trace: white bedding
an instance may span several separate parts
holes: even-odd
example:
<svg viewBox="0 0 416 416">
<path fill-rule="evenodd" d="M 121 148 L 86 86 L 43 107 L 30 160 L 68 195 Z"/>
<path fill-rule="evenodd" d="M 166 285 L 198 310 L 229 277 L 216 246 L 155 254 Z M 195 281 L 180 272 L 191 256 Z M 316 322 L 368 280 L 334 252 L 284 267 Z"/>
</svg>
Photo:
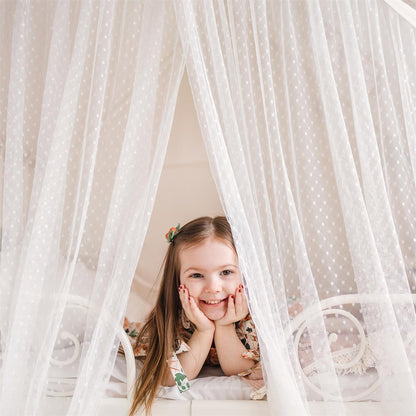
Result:
<svg viewBox="0 0 416 416">
<path fill-rule="evenodd" d="M 190 381 L 191 389 L 186 392 L 180 393 L 176 386 L 170 387 L 162 387 L 159 392 L 159 398 L 178 400 L 250 400 L 251 387 L 238 376 L 225 377 L 219 368 L 211 367 L 205 367 L 198 378 Z M 338 376 L 339 384 L 341 390 L 344 396 L 354 396 L 365 390 L 377 380 L 377 373 L 374 371 L 370 371 L 366 374 L 362 375 L 356 375 L 350 374 Z M 106 393 L 107 397 L 125 397 L 126 393 L 126 364 L 123 356 L 118 356 L 115 365 L 109 385 Z M 328 386 L 328 384 L 323 376 L 316 374 L 310 377 L 310 381 L 317 386 L 322 385 Z M 379 401 L 381 397 L 380 390 L 378 388 L 363 400 Z M 310 390 L 306 393 L 309 401 L 320 401 L 323 399 L 316 393 Z"/>
<path fill-rule="evenodd" d="M 176 386 L 170 387 L 161 387 L 159 394 L 160 398 L 179 400 L 250 400 L 250 395 L 252 388 L 238 376 L 234 376 L 228 377 L 224 376 L 219 368 L 211 367 L 205 367 L 198 378 L 190 381 L 191 389 L 185 392 L 180 393 Z M 47 389 L 55 395 L 66 394 L 70 394 L 74 387 L 76 382 L 78 371 L 78 360 L 73 363 L 64 367 L 51 366 L 48 374 L 50 381 Z M 106 392 L 106 397 L 113 398 L 117 398 L 126 397 L 127 392 L 126 377 L 126 362 L 124 356 L 118 354 Z M 74 348 L 66 348 L 58 351 L 61 360 L 71 357 L 74 351 Z M 137 374 L 139 369 L 139 363 L 137 360 Z M 57 355 L 57 350 L 53 355 Z"/>
<path fill-rule="evenodd" d="M 180 415 L 183 416 L 247 416 L 272 416 L 268 408 L 267 401 L 215 400 L 176 401 L 161 399 L 157 399 L 152 408 L 152 416 Z M 310 416 L 337 416 L 341 414 L 348 416 L 379 416 L 383 414 L 384 410 L 381 404 L 373 402 L 351 403 L 342 404 L 336 403 L 309 402 Z M 126 398 L 107 398 L 102 401 L 98 414 L 101 416 L 128 416 L 129 404 Z M 71 399 L 65 398 L 49 398 L 45 399 L 42 416 L 65 416 Z M 414 416 L 409 414 L 403 414 L 400 416 Z"/>
<path fill-rule="evenodd" d="M 164 387 L 160 389 L 158 401 L 154 409 L 153 416 L 168 414 L 195 415 L 199 416 L 211 413 L 233 415 L 267 415 L 267 401 L 254 401 L 250 400 L 251 387 L 238 377 L 227 377 L 221 374 L 220 370 L 212 368 L 205 368 L 199 378 L 191 381 L 191 389 L 181 394 L 176 387 Z M 359 398 L 364 402 L 358 403 L 356 398 L 353 403 L 324 403 L 320 395 L 308 388 L 307 395 L 312 415 L 336 415 L 340 414 L 363 415 L 381 414 L 381 407 L 389 404 L 373 403 L 384 397 L 380 388 L 376 389 L 364 397 Z M 106 399 L 102 402 L 107 404 L 100 415 L 112 414 L 123 415 L 124 410 L 128 409 L 128 404 L 126 398 L 126 364 L 124 356 L 118 355 L 106 393 Z M 359 367 L 367 373 L 362 375 L 352 374 L 338 375 L 338 381 L 343 397 L 355 397 L 372 385 L 377 378 L 377 374 L 374 369 L 365 368 L 364 363 L 360 363 Z M 77 375 L 77 361 L 69 366 L 63 367 L 51 367 L 49 375 L 52 379 L 49 387 L 54 390 L 56 394 L 65 393 L 69 395 L 75 384 Z M 334 387 L 323 375 L 316 374 L 312 371 L 309 379 L 314 385 L 323 387 L 330 390 Z M 400 383 L 404 380 L 398 375 L 396 379 L 392 377 L 383 382 L 388 391 L 406 391 Z M 71 347 L 55 349 L 61 360 L 72 355 Z M 342 333 L 335 327 L 338 341 L 342 340 Z M 111 413 L 106 413 L 114 405 L 119 411 Z M 169 412 L 165 413 L 162 409 L 169 405 Z M 404 411 L 400 416 L 408 414 Z M 231 410 L 224 413 L 226 408 Z"/>
<path fill-rule="evenodd" d="M 231 415 L 246 416 L 271 416 L 268 407 L 267 401 L 255 401 L 249 400 L 251 387 L 238 377 L 229 377 L 218 375 L 218 369 L 206 368 L 200 378 L 191 381 L 191 390 L 181 394 L 175 386 L 162 388 L 160 394 L 152 410 L 152 416 L 164 416 L 168 414 L 176 414 L 194 416 Z M 317 395 L 309 390 L 308 395 L 309 407 L 311 416 L 325 415 L 329 416 L 343 414 L 347 416 L 363 415 L 367 416 L 389 414 L 384 407 L 388 405 L 374 402 L 380 398 L 380 393 L 377 389 L 364 402 L 344 403 L 326 403 Z M 126 371 L 125 356 L 118 355 L 106 394 L 106 398 L 101 402 L 100 416 L 128 416 L 129 403 L 126 398 Z M 49 376 L 56 379 L 48 386 L 56 391 L 63 391 L 70 392 L 75 383 L 77 372 L 77 362 L 67 367 L 52 367 Z M 371 372 L 360 376 L 351 374 L 339 376 L 340 386 L 345 395 L 353 395 L 362 391 L 376 379 L 376 373 Z M 70 402 L 70 398 L 60 397 L 47 397 L 45 401 L 43 416 L 56 416 L 65 415 Z M 309 379 L 316 384 L 320 381 L 325 385 L 325 379 L 318 375 L 314 375 Z M 386 381 L 390 385 L 394 385 L 400 390 L 400 383 L 392 378 Z M 68 356 L 72 355 L 71 348 L 65 348 L 62 354 Z M 405 410 L 400 416 L 411 416 Z"/>
<path fill-rule="evenodd" d="M 161 398 L 176 400 L 250 400 L 250 395 L 253 389 L 238 376 L 232 376 L 230 377 L 224 376 L 220 369 L 215 367 L 205 367 L 198 378 L 190 381 L 191 386 L 190 390 L 181 393 L 176 386 L 161 388 L 158 395 Z M 122 397 L 126 395 L 126 366 L 124 358 L 118 355 L 111 379 L 106 393 L 108 397 Z"/>
<path fill-rule="evenodd" d="M 162 387 L 159 393 L 160 398 L 184 401 L 189 400 L 250 400 L 251 387 L 239 377 L 235 376 L 228 377 L 223 375 L 219 368 L 207 367 L 202 370 L 200 377 L 191 381 L 191 389 L 186 392 L 180 393 L 176 386 L 170 387 Z M 51 381 L 48 388 L 56 392 L 71 392 L 76 382 L 78 362 L 65 367 L 55 367 L 51 366 L 49 374 Z M 106 392 L 106 398 L 119 398 L 126 397 L 127 390 L 126 383 L 126 364 L 124 356 L 118 354 L 115 364 Z M 338 376 L 340 388 L 344 396 L 353 396 L 363 391 L 377 379 L 376 371 L 369 371 L 368 373 L 360 376 L 351 374 Z M 328 384 L 323 376 L 316 374 L 310 377 L 310 381 L 317 386 Z M 307 391 L 307 398 L 311 401 L 319 401 L 323 399 L 312 391 Z M 380 391 L 376 390 L 364 399 L 375 401 L 380 399 Z M 62 357 L 69 357 L 74 352 L 70 347 L 61 351 Z M 137 370 L 140 363 L 137 362 Z"/>
</svg>

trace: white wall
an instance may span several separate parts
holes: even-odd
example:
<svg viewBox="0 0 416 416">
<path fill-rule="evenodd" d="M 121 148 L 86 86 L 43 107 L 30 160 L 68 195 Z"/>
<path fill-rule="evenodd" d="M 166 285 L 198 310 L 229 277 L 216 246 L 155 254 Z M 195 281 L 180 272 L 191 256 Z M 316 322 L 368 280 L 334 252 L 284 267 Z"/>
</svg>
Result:
<svg viewBox="0 0 416 416">
<path fill-rule="evenodd" d="M 136 271 L 127 312 L 127 316 L 133 320 L 143 319 L 154 301 L 157 289 L 154 279 L 158 274 L 167 246 L 165 235 L 170 227 L 185 223 L 194 218 L 205 215 L 213 216 L 218 215 L 224 215 L 211 174 L 194 106 L 191 92 L 186 73 L 180 87 L 169 144 L 151 220 L 138 266 Z"/>
</svg>

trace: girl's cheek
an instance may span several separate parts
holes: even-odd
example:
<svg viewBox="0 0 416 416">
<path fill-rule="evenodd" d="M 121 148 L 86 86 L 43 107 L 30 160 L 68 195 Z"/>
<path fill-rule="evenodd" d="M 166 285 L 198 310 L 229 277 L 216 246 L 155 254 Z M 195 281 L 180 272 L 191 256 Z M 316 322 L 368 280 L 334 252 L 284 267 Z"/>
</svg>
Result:
<svg viewBox="0 0 416 416">
<path fill-rule="evenodd" d="M 190 295 L 194 297 L 196 296 L 198 291 L 196 285 L 191 281 L 189 281 L 185 283 L 186 286 Z"/>
<path fill-rule="evenodd" d="M 230 283 L 227 288 L 227 293 L 232 294 L 234 295 L 240 283 L 238 282 L 239 283 L 232 282 L 234 283 Z"/>
</svg>

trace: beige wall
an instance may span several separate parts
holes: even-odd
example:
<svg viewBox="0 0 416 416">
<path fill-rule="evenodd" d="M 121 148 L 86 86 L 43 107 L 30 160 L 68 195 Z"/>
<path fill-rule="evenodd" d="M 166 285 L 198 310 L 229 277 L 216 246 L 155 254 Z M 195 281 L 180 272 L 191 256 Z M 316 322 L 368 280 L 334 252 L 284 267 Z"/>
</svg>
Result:
<svg viewBox="0 0 416 416">
<path fill-rule="evenodd" d="M 194 106 L 191 92 L 186 73 L 181 84 L 168 148 L 152 216 L 139 263 L 137 268 L 126 315 L 131 319 L 142 319 L 154 301 L 157 288 L 153 280 L 157 277 L 167 247 L 167 243 L 164 236 L 170 227 L 185 223 L 194 218 L 205 215 L 215 216 L 224 214 L 223 212 L 211 174 Z"/>
</svg>

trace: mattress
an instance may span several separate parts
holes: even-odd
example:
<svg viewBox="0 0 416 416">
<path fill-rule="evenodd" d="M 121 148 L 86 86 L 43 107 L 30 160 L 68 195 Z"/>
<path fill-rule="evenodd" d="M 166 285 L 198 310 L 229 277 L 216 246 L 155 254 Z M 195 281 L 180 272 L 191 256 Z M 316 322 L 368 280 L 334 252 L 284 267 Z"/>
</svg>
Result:
<svg viewBox="0 0 416 416">
<path fill-rule="evenodd" d="M 324 402 L 313 386 L 320 387 L 330 394 L 335 393 L 332 379 L 314 371 L 312 363 L 307 362 L 308 342 L 304 345 L 298 344 L 300 358 L 305 364 L 304 371 L 308 371 L 309 376 L 306 385 L 308 402 L 311 415 L 363 415 L 398 414 L 402 416 L 413 415 L 405 409 L 400 409 L 401 401 L 386 403 L 379 400 L 391 397 L 399 398 L 408 389 L 403 384 L 406 378 L 399 375 L 389 377 L 383 380 L 381 385 L 377 381 L 377 373 L 371 365 L 357 364 L 362 374 L 346 373 L 338 375 L 338 386 L 344 399 L 348 396 L 352 402 Z M 205 368 L 199 378 L 191 381 L 191 389 L 181 394 L 175 386 L 161 388 L 152 415 L 175 414 L 187 415 L 222 414 L 251 415 L 268 414 L 268 404 L 266 400 L 260 401 L 249 400 L 252 388 L 237 376 L 225 377 L 219 369 Z M 127 369 L 125 356 L 118 355 L 106 392 L 106 397 L 102 400 L 100 415 L 127 414 L 129 406 L 126 398 L 127 390 Z M 71 395 L 77 378 L 77 361 L 63 367 L 51 367 L 50 373 L 49 394 L 56 395 Z M 335 359 L 341 353 L 341 359 L 345 352 L 357 353 L 350 349 L 355 345 L 360 346 L 359 342 L 348 333 L 348 337 L 353 345 L 348 345 L 343 339 L 343 332 L 339 325 L 339 320 L 334 320 L 331 336 L 331 346 L 336 347 L 333 352 Z M 65 407 L 69 402 L 67 398 L 47 397 L 50 409 L 55 402 L 62 412 L 45 410 L 44 415 L 65 415 Z M 58 349 L 58 361 L 64 361 L 75 354 L 71 346 L 67 344 Z M 340 300 L 356 301 L 356 297 L 342 296 L 343 297 L 324 300 L 326 308 L 341 304 Z M 308 312 L 304 311 L 294 320 L 298 323 L 291 328 L 294 332 L 299 328 Z M 131 366 L 139 365 L 139 361 L 134 361 L 131 350 Z M 129 347 L 131 342 L 120 339 Z M 386 395 L 386 392 L 395 392 L 393 396 Z M 300 330 L 295 336 L 299 338 Z M 309 382 L 313 388 L 307 386 Z M 366 339 L 363 334 L 361 339 Z M 364 334 L 364 328 L 360 330 Z M 368 357 L 364 361 L 368 363 Z M 333 335 L 337 334 L 336 340 Z M 335 311 L 324 311 L 330 313 Z"/>
<path fill-rule="evenodd" d="M 222 414 L 227 415 L 268 415 L 268 404 L 266 400 L 258 401 L 250 400 L 251 387 L 240 378 L 236 376 L 229 377 L 222 375 L 218 368 L 204 368 L 200 377 L 191 381 L 191 389 L 186 392 L 180 393 L 176 386 L 161 388 L 158 398 L 155 403 L 152 415 L 156 416 L 169 414 L 194 415 Z M 363 415 L 380 415 L 382 410 L 381 403 L 377 402 L 381 397 L 380 390 L 375 390 L 365 401 L 350 403 L 324 403 L 315 392 L 307 391 L 310 410 L 312 415 L 332 414 L 336 415 L 340 414 Z M 109 381 L 105 396 L 101 404 L 100 415 L 127 415 L 129 406 L 126 396 L 127 391 L 126 378 L 126 364 L 124 356 L 119 355 L 116 360 L 112 375 Z M 64 367 L 51 367 L 49 389 L 54 395 L 65 394 L 70 395 L 76 382 L 77 372 L 77 363 Z M 360 376 L 351 374 L 339 376 L 339 385 L 344 395 L 355 395 L 364 390 L 374 382 L 377 376 L 374 371 Z M 48 397 L 45 402 L 44 415 L 65 415 L 65 409 L 69 407 L 70 397 Z M 325 379 L 321 376 L 315 375 L 310 377 L 311 382 L 318 385 L 325 385 Z M 392 379 L 388 382 L 394 384 L 399 388 L 399 380 Z M 66 348 L 66 354 L 71 355 L 71 348 Z"/>
<path fill-rule="evenodd" d="M 251 387 L 238 376 L 224 376 L 219 367 L 204 367 L 199 377 L 190 381 L 191 387 L 188 391 L 180 393 L 176 386 L 168 387 L 162 387 L 159 392 L 159 397 L 164 399 L 184 401 L 195 400 L 245 400 L 250 401 Z M 51 367 L 49 373 L 49 381 L 48 390 L 50 395 L 71 395 L 77 380 L 78 370 L 78 363 L 76 362 L 64 367 Z M 377 373 L 369 370 L 366 374 L 360 375 L 348 374 L 338 376 L 339 387 L 344 397 L 354 397 L 369 388 L 377 379 Z M 127 393 L 126 374 L 126 363 L 124 355 L 118 355 L 106 391 L 106 398 L 125 398 Z M 331 385 L 332 379 L 327 381 L 324 376 L 316 374 L 309 377 L 310 382 L 317 386 L 324 386 L 331 394 Z M 381 401 L 381 389 L 376 389 L 362 399 L 364 400 Z M 319 401 L 323 399 L 311 390 L 307 390 L 307 398 L 311 401 Z M 71 347 L 61 350 L 61 357 L 74 355 Z M 393 378 L 384 382 L 400 385 L 400 381 Z M 140 363 L 136 360 L 138 373 Z"/>
<path fill-rule="evenodd" d="M 211 416 L 214 414 L 217 416 L 273 416 L 268 408 L 268 403 L 264 401 L 228 400 L 196 400 L 180 401 L 164 399 L 157 399 L 154 404 L 152 410 L 152 416 L 180 415 L 183 416 Z M 379 416 L 385 414 L 381 403 L 373 402 L 364 402 L 343 404 L 338 403 L 309 402 L 309 407 L 311 416 L 337 416 L 341 414 L 348 416 Z M 127 398 L 106 398 L 102 400 L 98 414 L 101 416 L 128 416 L 129 404 Z M 42 412 L 42 416 L 64 416 L 69 408 L 70 398 L 55 398 L 49 397 L 44 400 L 43 406 L 44 412 Z M 404 416 L 410 416 L 410 413 L 401 415 Z M 136 416 L 144 416 L 142 413 Z"/>
</svg>

